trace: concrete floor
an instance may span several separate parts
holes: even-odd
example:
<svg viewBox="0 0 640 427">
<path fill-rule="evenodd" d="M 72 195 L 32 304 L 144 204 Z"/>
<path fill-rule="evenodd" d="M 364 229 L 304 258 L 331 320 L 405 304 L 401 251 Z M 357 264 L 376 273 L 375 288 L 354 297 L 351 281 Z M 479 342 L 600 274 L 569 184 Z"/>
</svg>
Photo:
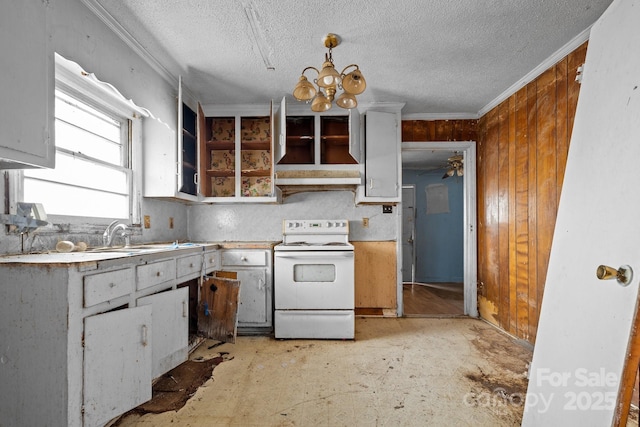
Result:
<svg viewBox="0 0 640 427">
<path fill-rule="evenodd" d="M 212 378 L 203 384 L 181 410 L 158 414 L 130 415 L 120 420 L 119 426 L 426 426 L 511 426 L 520 424 L 526 387 L 525 373 L 531 357 L 530 347 L 515 340 L 483 321 L 466 318 L 437 319 L 431 318 L 357 318 L 356 323 L 356 337 L 355 341 L 277 340 L 266 337 L 238 337 L 236 344 L 227 344 L 208 350 L 210 343 L 204 342 L 190 358 L 211 358 L 228 351 L 227 359 L 214 369 Z"/>
</svg>

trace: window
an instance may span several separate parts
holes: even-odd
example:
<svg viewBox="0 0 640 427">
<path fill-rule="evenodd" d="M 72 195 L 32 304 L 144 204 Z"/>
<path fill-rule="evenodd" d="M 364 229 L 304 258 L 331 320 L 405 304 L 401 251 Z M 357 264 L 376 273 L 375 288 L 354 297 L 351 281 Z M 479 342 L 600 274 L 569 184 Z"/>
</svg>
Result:
<svg viewBox="0 0 640 427">
<path fill-rule="evenodd" d="M 93 106 L 56 89 L 55 104 L 55 122 L 56 164 L 55 169 L 38 169 L 24 171 L 23 196 L 24 201 L 36 201 L 43 204 L 48 214 L 71 216 L 116 218 L 128 219 L 131 211 L 131 181 L 132 172 L 129 166 L 129 121 Z"/>
<path fill-rule="evenodd" d="M 41 203 L 48 215 L 59 216 L 60 220 L 71 223 L 103 223 L 107 220 L 120 219 L 134 223 L 139 222 L 139 199 L 140 177 L 135 175 L 139 169 L 141 142 L 141 117 L 146 117 L 148 112 L 126 99 L 111 85 L 98 80 L 95 75 L 85 72 L 79 65 L 55 54 L 55 141 L 56 149 L 54 169 L 26 169 L 19 175 L 16 190 L 18 201 Z"/>
</svg>

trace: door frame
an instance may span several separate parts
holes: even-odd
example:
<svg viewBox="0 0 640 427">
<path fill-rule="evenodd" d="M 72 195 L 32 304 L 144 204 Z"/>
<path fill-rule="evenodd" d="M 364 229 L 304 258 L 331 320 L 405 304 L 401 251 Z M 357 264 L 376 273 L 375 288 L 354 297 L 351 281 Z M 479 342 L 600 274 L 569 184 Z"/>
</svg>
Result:
<svg viewBox="0 0 640 427">
<path fill-rule="evenodd" d="M 414 218 L 412 230 L 412 241 L 411 245 L 413 248 L 412 252 L 411 269 L 411 283 L 415 282 L 415 262 L 416 264 L 415 249 L 416 245 L 415 220 L 416 216 L 415 212 L 416 190 L 415 184 L 410 184 L 406 185 L 402 185 L 401 190 L 412 190 L 414 203 Z M 402 204 L 401 208 L 402 218 L 402 225 L 400 233 L 400 237 L 402 240 L 404 236 L 403 234 L 405 222 L 404 221 L 404 198 L 402 192 L 401 196 Z M 403 252 L 402 266 L 404 266 L 404 254 Z M 401 241 L 401 244 L 404 245 L 404 241 Z M 402 279 L 404 279 L 404 271 L 403 275 Z"/>
<path fill-rule="evenodd" d="M 476 211 L 477 207 L 476 184 L 476 141 L 446 141 L 444 142 L 402 142 L 401 147 L 402 151 L 409 150 L 437 150 L 458 151 L 463 153 L 464 164 L 463 187 L 463 202 L 464 206 L 463 221 L 464 230 L 463 235 L 464 252 L 463 256 L 464 272 L 464 315 L 478 318 L 477 295 L 477 216 Z M 398 304 L 398 316 L 403 316 L 404 312 L 403 303 L 403 294 L 402 275 L 400 274 L 398 280 L 397 292 Z M 397 262 L 402 266 L 402 245 L 400 241 Z M 400 218 L 400 239 L 401 235 L 402 220 Z"/>
</svg>

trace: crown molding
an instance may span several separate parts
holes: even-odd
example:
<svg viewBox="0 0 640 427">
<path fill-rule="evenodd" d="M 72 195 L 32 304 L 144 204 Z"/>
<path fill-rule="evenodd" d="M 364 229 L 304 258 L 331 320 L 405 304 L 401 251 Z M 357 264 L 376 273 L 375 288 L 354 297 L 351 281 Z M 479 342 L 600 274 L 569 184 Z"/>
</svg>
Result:
<svg viewBox="0 0 640 427">
<path fill-rule="evenodd" d="M 142 59 L 168 83 L 175 87 L 178 83 L 178 79 L 164 66 L 157 60 L 119 23 L 99 4 L 97 0 L 80 0 L 86 6 L 110 29 L 122 40 Z"/>
<path fill-rule="evenodd" d="M 589 39 L 590 32 L 592 24 L 563 46 L 532 70 L 515 83 L 509 87 L 493 100 L 479 110 L 477 116 L 482 117 L 505 100 L 515 93 L 523 87 L 534 80 L 543 73 L 572 52 Z"/>
</svg>

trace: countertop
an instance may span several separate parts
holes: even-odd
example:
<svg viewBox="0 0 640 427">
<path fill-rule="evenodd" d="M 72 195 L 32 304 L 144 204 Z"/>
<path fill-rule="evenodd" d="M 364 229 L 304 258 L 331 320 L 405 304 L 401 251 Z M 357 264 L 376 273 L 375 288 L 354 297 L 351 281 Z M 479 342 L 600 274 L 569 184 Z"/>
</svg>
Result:
<svg viewBox="0 0 640 427">
<path fill-rule="evenodd" d="M 136 245 L 127 248 L 122 247 L 90 249 L 84 252 L 72 252 L 64 253 L 53 251 L 38 253 L 8 255 L 0 256 L 0 264 L 36 264 L 63 265 L 83 263 L 94 263 L 118 259 L 121 263 L 123 258 L 144 257 L 149 260 L 170 256 L 179 256 L 217 249 L 271 249 L 280 242 L 262 241 L 246 242 L 222 242 L 184 243 L 177 244 L 171 243 L 151 243 Z"/>
</svg>

